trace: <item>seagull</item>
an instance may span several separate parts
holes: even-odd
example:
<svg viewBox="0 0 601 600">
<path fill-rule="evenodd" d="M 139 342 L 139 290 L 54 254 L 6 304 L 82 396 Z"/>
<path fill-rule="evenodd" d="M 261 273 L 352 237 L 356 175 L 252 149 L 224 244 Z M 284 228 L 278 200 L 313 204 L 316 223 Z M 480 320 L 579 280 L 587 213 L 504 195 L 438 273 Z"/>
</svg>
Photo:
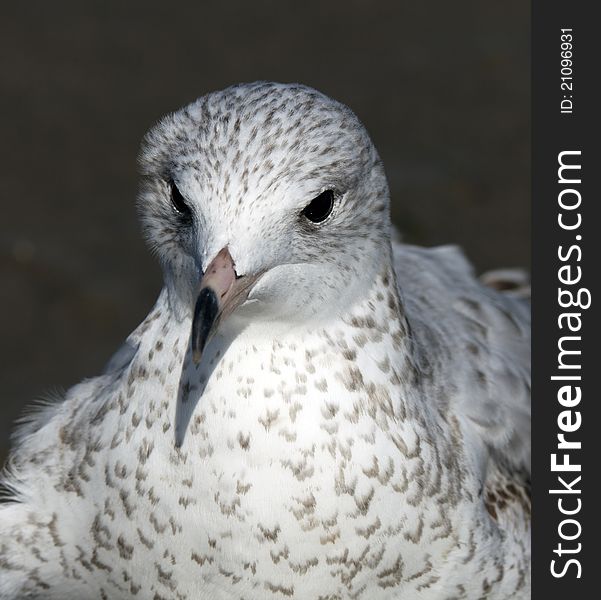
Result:
<svg viewBox="0 0 601 600">
<path fill-rule="evenodd" d="M 428 249 L 397 242 L 390 220 L 388 186 L 380 158 L 363 125 L 348 107 L 304 85 L 257 82 L 210 93 L 163 119 L 144 138 L 140 161 L 139 213 L 145 237 L 164 270 L 164 286 L 153 309 L 112 358 L 101 375 L 83 381 L 28 415 L 18 428 L 2 482 L 5 493 L 0 509 L 0 599 L 272 600 L 522 599 L 530 598 L 530 311 L 527 299 L 481 283 L 458 247 L 447 246 Z"/>
</svg>

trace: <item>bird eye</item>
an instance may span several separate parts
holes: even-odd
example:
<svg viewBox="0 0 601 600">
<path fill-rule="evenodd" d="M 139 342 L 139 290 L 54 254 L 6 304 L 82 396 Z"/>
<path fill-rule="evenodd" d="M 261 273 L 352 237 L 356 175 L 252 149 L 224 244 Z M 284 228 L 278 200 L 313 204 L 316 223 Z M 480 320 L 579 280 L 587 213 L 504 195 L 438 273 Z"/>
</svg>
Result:
<svg viewBox="0 0 601 600">
<path fill-rule="evenodd" d="M 172 205 L 177 212 L 181 214 L 186 216 L 190 216 L 191 212 L 190 208 L 179 190 L 173 180 L 170 180 L 169 183 L 170 193 L 170 197 Z"/>
<path fill-rule="evenodd" d="M 333 190 L 325 190 L 315 198 L 303 209 L 302 214 L 310 221 L 314 223 L 322 223 L 331 213 L 333 208 L 335 195 Z"/>
</svg>

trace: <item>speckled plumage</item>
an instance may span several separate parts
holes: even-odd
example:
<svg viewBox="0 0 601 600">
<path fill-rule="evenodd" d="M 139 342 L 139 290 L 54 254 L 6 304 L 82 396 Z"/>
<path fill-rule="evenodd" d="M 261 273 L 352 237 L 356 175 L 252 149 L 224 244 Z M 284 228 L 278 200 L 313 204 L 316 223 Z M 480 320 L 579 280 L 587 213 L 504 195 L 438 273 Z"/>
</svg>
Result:
<svg viewBox="0 0 601 600">
<path fill-rule="evenodd" d="M 335 600 L 528 598 L 530 593 L 530 469 L 529 308 L 525 302 L 479 284 L 459 250 L 452 248 L 422 249 L 390 241 L 388 190 L 381 162 L 365 130 L 349 109 L 304 86 L 259 83 L 236 86 L 204 97 L 160 122 L 145 139 L 141 159 L 143 181 L 138 202 L 146 237 L 163 265 L 166 285 L 152 311 L 112 359 L 103 375 L 72 387 L 61 400 L 45 406 L 18 430 L 5 482 L 10 492 L 0 511 L 0 598 L 88 599 Z M 197 367 L 191 360 L 189 343 L 192 309 L 202 268 L 227 244 L 240 275 L 264 272 L 245 303 L 222 326 Z M 334 211 L 323 223 L 314 226 L 301 215 L 303 207 L 326 188 L 336 191 Z M 172 178 L 193 210 L 188 222 L 170 206 L 167 182 Z"/>
</svg>

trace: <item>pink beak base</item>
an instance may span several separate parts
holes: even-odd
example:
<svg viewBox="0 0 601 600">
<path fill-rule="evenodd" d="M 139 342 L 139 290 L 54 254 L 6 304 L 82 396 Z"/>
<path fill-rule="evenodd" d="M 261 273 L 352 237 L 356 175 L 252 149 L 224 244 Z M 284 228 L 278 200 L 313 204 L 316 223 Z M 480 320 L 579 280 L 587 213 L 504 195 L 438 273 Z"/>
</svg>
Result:
<svg viewBox="0 0 601 600">
<path fill-rule="evenodd" d="M 199 292 L 195 306 L 192 327 L 192 357 L 195 364 L 200 362 L 204 349 L 217 330 L 221 319 L 226 318 L 241 304 L 246 300 L 251 289 L 262 273 L 255 275 L 238 277 L 235 270 L 235 264 L 226 245 L 215 257 L 207 267 L 200 283 Z"/>
</svg>

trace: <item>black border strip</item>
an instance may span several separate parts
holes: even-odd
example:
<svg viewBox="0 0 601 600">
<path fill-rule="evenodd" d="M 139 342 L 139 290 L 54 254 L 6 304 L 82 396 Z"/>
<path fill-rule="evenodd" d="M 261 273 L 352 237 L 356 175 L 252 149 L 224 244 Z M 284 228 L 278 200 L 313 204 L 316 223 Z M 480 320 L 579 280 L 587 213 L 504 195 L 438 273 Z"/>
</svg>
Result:
<svg viewBox="0 0 601 600">
<path fill-rule="evenodd" d="M 601 200 L 598 181 L 601 176 L 599 97 L 597 81 L 601 76 L 599 67 L 601 31 L 593 15 L 594 3 L 581 1 L 534 0 L 532 19 L 532 89 L 533 280 L 533 599 L 573 598 L 578 600 L 600 597 L 597 582 L 601 514 L 601 499 L 597 498 L 596 485 L 601 479 L 601 396 L 596 379 L 601 373 L 597 337 L 601 332 L 595 321 L 599 296 L 598 284 L 601 249 L 597 227 L 596 206 Z M 558 301 L 558 288 L 576 290 L 586 288 L 591 292 L 592 303 L 589 309 L 561 308 Z M 572 89 L 561 89 L 562 29 L 572 29 L 572 80 L 568 79 L 568 69 L 563 70 L 564 82 L 572 81 Z M 579 412 L 582 422 L 575 432 L 565 433 L 565 439 L 582 442 L 582 450 L 557 450 L 558 434 L 564 433 L 558 423 L 559 414 L 570 411 L 562 423 L 571 427 L 577 421 Z M 581 340 L 564 340 L 564 346 L 582 353 L 567 356 L 564 361 L 580 365 L 580 369 L 558 369 L 558 339 L 566 335 L 581 336 Z M 580 170 L 563 171 L 567 179 L 581 179 L 581 183 L 558 183 L 558 154 L 563 151 L 578 151 L 582 154 L 564 155 L 563 161 L 582 165 Z M 571 407 L 561 406 L 557 393 L 564 384 L 581 388 L 582 400 Z M 579 472 L 552 472 L 550 455 L 557 454 L 557 463 L 565 462 L 564 453 L 568 451 L 570 463 L 582 465 Z M 581 330 L 569 332 L 566 318 L 560 330 L 558 320 L 562 312 L 580 313 Z M 569 279 L 581 268 L 581 281 L 571 285 L 560 283 L 557 270 L 568 264 L 572 265 L 561 273 Z M 578 475 L 582 478 L 572 485 L 581 493 L 550 494 L 549 490 L 562 488 L 559 475 L 569 486 Z M 576 230 L 562 230 L 558 222 L 559 212 L 565 212 L 565 222 L 575 223 L 579 212 L 583 222 Z M 568 212 L 559 207 L 558 199 L 562 190 L 569 190 L 561 197 L 576 203 L 580 193 L 581 205 Z M 583 254 L 579 262 L 577 249 L 564 261 L 558 255 L 558 247 L 562 245 L 564 257 L 572 245 L 578 246 Z M 559 381 L 550 379 L 555 375 L 579 375 L 583 380 Z M 561 499 L 565 511 L 581 508 L 575 515 L 562 515 L 557 502 Z M 572 100 L 572 112 L 561 112 L 561 100 Z M 554 569 L 563 577 L 554 577 L 551 572 L 551 560 L 556 560 Z M 558 552 L 558 543 L 574 553 Z M 561 540 L 559 527 L 565 535 L 574 540 Z M 561 522 L 573 518 L 578 524 Z M 566 566 L 569 559 L 579 561 Z"/>
</svg>

